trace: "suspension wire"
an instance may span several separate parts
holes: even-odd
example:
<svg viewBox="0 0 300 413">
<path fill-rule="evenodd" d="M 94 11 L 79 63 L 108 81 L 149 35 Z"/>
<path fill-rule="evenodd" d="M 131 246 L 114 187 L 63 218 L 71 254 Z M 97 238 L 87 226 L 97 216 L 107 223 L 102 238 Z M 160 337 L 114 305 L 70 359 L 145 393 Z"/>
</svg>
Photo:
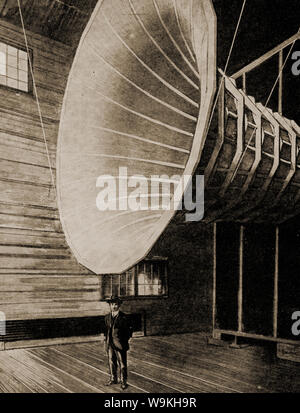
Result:
<svg viewBox="0 0 300 413">
<path fill-rule="evenodd" d="M 56 188 L 54 176 L 51 164 L 51 161 L 48 147 L 43 119 L 37 90 L 36 83 L 34 75 L 33 66 L 31 59 L 30 50 L 28 45 L 28 41 L 24 22 L 22 10 L 20 2 L 20 0 L 17 0 L 22 27 L 24 36 L 25 43 L 28 57 L 29 65 L 33 84 L 34 92 L 36 99 L 39 116 L 41 126 L 42 130 L 44 143 L 45 145 L 48 162 L 51 175 L 52 184 L 54 189 L 55 190 L 57 189 Z"/>
<path fill-rule="evenodd" d="M 266 112 L 267 106 L 271 98 L 277 84 L 280 78 L 288 60 L 291 53 L 296 42 L 296 39 L 291 45 L 290 49 L 282 67 L 280 68 L 278 76 L 275 81 L 273 86 L 268 97 L 262 112 L 262 115 Z M 230 185 L 234 179 L 247 151 L 251 143 L 253 138 L 256 131 L 256 129 L 253 129 L 252 133 L 248 142 L 235 169 L 234 173 L 230 181 Z M 233 83 L 231 79 L 229 77 L 229 80 Z"/>
<path fill-rule="evenodd" d="M 226 73 L 229 63 L 233 49 L 237 35 L 241 21 L 243 15 L 247 0 L 244 0 L 236 27 L 234 35 L 232 41 L 230 49 L 225 66 L 222 76 L 221 82 L 212 108 L 211 114 L 208 125 L 207 130 L 208 131 L 211 125 L 211 124 L 219 97 L 222 89 L 225 78 Z"/>
</svg>

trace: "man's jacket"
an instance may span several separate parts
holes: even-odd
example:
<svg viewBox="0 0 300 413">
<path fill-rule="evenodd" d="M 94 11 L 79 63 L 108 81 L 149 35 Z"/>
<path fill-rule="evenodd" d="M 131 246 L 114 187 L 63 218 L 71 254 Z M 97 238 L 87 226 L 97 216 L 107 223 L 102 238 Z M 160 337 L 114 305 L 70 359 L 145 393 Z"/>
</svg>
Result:
<svg viewBox="0 0 300 413">
<path fill-rule="evenodd" d="M 116 349 L 120 351 L 125 351 L 129 350 L 129 346 L 128 342 L 132 335 L 132 329 L 130 325 L 126 315 L 120 311 L 114 320 L 111 313 L 105 316 L 105 323 L 106 327 L 105 338 L 105 346 L 107 351 L 109 344 L 113 346 Z"/>
</svg>

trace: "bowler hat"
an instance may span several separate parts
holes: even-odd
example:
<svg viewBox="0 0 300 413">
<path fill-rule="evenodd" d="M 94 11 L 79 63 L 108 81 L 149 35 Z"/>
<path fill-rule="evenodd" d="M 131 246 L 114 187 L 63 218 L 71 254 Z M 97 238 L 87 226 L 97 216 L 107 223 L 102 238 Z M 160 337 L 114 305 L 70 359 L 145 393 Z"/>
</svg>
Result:
<svg viewBox="0 0 300 413">
<path fill-rule="evenodd" d="M 107 303 L 112 304 L 112 303 L 116 303 L 120 305 L 122 304 L 122 300 L 119 297 L 114 295 L 115 296 L 111 296 L 108 300 L 107 298 Z"/>
</svg>

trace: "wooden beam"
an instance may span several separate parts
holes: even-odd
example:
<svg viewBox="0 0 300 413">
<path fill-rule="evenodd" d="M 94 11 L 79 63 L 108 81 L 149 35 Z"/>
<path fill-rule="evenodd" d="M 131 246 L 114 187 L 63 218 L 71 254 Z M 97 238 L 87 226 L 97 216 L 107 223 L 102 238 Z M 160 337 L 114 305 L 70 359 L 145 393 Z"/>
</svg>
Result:
<svg viewBox="0 0 300 413">
<path fill-rule="evenodd" d="M 233 199 L 225 203 L 223 208 L 218 209 L 218 211 L 212 214 L 213 219 L 220 217 L 228 212 L 233 210 L 242 200 L 245 193 L 248 189 L 252 182 L 262 157 L 262 122 L 261 120 L 262 116 L 261 112 L 257 107 L 254 101 L 243 91 L 239 90 L 239 93 L 243 96 L 244 100 L 244 106 L 252 112 L 255 122 L 256 128 L 255 135 L 252 136 L 251 139 L 255 136 L 255 157 L 251 169 L 247 175 L 247 177 L 241 189 L 240 194 Z M 247 146 L 245 141 L 245 147 L 244 151 L 251 149 L 249 141 Z M 235 217 L 240 215 L 239 210 L 235 210 Z M 246 153 L 242 152 L 241 157 Z M 240 161 L 239 159 L 237 165 L 238 165 Z M 235 172 L 234 170 L 233 175 L 234 177 Z M 247 205 L 247 209 L 250 207 Z M 220 167 L 218 170 L 220 171 Z"/>
<path fill-rule="evenodd" d="M 223 335 L 222 334 L 235 336 L 240 337 L 250 338 L 260 340 L 275 342 L 284 343 L 288 344 L 299 345 L 299 341 L 295 340 L 292 340 L 280 338 L 275 338 L 271 336 L 249 333 L 234 331 L 232 330 L 216 329 L 215 334 Z"/>
<path fill-rule="evenodd" d="M 239 280 L 238 301 L 238 331 L 242 333 L 243 327 L 242 319 L 243 309 L 243 253 L 244 233 L 244 226 L 240 225 L 240 236 L 239 257 Z"/>
<path fill-rule="evenodd" d="M 215 144 L 213 152 L 207 166 L 204 171 L 205 183 L 206 184 L 208 183 L 211 176 L 214 170 L 218 157 L 220 151 L 223 145 L 225 136 L 225 78 L 221 77 L 219 80 L 220 84 L 220 92 L 218 100 L 218 133 L 217 140 Z"/>
<path fill-rule="evenodd" d="M 296 34 L 277 46 L 271 50 L 243 68 L 231 76 L 232 78 L 236 79 L 243 75 L 245 73 L 247 73 L 254 69 L 279 52 L 300 38 L 300 29 Z"/>
<path fill-rule="evenodd" d="M 217 225 L 215 222 L 213 225 L 213 304 L 212 315 L 213 331 L 215 330 L 216 324 L 216 281 L 217 259 L 216 255 L 217 229 Z"/>
<path fill-rule="evenodd" d="M 278 274 L 279 264 L 279 228 L 277 225 L 276 229 L 275 248 L 275 262 L 274 283 L 274 288 L 273 309 L 273 337 L 277 339 L 278 333 L 278 278 L 279 272 Z"/>
<path fill-rule="evenodd" d="M 290 172 L 286 175 L 285 181 L 281 188 L 281 189 L 276 198 L 275 202 L 276 204 L 279 202 L 282 195 L 288 186 L 296 171 L 297 146 L 297 137 L 296 133 L 289 123 L 281 116 L 277 113 L 273 113 L 273 114 L 275 118 L 284 130 L 286 130 L 288 133 L 291 146 Z"/>
<path fill-rule="evenodd" d="M 245 106 L 250 109 L 253 115 L 256 127 L 255 135 L 255 158 L 250 171 L 249 172 L 246 180 L 242 188 L 241 192 L 240 197 L 242 197 L 248 189 L 252 181 L 256 171 L 261 161 L 262 157 L 262 114 L 257 107 L 255 103 L 251 101 L 247 95 L 244 96 L 245 102 Z M 247 145 L 251 146 L 250 145 L 250 140 Z M 247 151 L 246 147 L 243 151 Z M 253 137 L 251 134 L 251 140 Z"/>
<path fill-rule="evenodd" d="M 247 81 L 246 77 L 246 73 L 243 73 L 242 78 L 243 76 L 243 92 L 246 93 L 247 93 L 246 81 Z"/>
<path fill-rule="evenodd" d="M 225 193 L 232 182 L 233 178 L 237 171 L 236 169 L 240 166 L 239 163 L 241 158 L 243 154 L 244 146 L 244 98 L 243 94 L 239 91 L 229 78 L 225 77 L 225 87 L 233 96 L 236 100 L 237 110 L 237 141 L 236 152 L 230 166 L 229 170 L 225 179 L 221 187 L 220 193 L 220 197 L 224 197 Z"/>
</svg>

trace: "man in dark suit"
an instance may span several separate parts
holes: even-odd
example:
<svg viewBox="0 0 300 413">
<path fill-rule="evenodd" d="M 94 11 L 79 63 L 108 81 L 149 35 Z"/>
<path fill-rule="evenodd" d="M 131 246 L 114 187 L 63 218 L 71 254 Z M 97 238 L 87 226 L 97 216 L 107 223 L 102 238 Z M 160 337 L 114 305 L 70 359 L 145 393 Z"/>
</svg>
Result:
<svg viewBox="0 0 300 413">
<path fill-rule="evenodd" d="M 120 370 L 121 384 L 122 391 L 127 388 L 127 351 L 129 350 L 129 346 L 128 342 L 132 335 L 132 329 L 125 314 L 119 310 L 122 303 L 119 297 L 113 296 L 107 301 L 110 306 L 110 313 L 105 316 L 106 333 L 105 334 L 105 345 L 108 356 L 108 360 L 110 373 L 110 379 L 107 385 L 118 384 L 118 365 Z"/>
</svg>

